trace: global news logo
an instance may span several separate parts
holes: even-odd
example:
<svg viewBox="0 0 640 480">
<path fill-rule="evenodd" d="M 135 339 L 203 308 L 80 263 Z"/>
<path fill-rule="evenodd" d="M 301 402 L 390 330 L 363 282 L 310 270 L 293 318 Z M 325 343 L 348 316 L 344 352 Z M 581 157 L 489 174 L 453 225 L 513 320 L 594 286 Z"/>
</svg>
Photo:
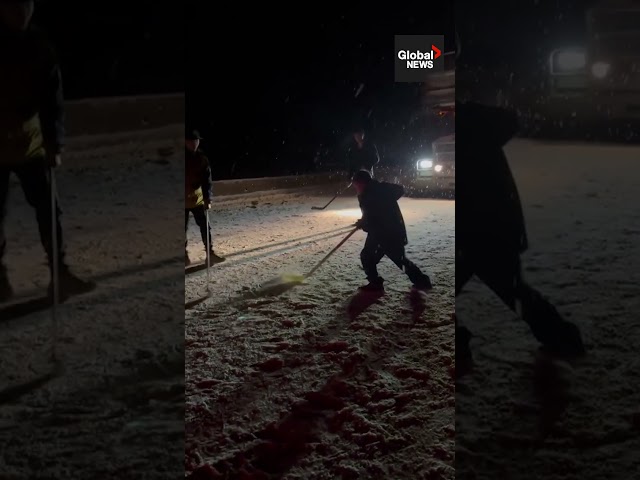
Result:
<svg viewBox="0 0 640 480">
<path fill-rule="evenodd" d="M 425 82 L 428 76 L 433 73 L 439 73 L 444 71 L 444 56 L 442 52 L 445 48 L 444 43 L 444 35 L 395 35 L 395 80 L 398 82 Z"/>
<path fill-rule="evenodd" d="M 434 45 L 431 45 L 431 50 L 427 52 L 424 52 L 420 50 L 415 51 L 405 50 L 400 50 L 397 57 L 401 60 L 406 61 L 406 68 L 411 69 L 434 69 L 434 61 L 440 57 L 442 53 L 440 49 Z"/>
</svg>

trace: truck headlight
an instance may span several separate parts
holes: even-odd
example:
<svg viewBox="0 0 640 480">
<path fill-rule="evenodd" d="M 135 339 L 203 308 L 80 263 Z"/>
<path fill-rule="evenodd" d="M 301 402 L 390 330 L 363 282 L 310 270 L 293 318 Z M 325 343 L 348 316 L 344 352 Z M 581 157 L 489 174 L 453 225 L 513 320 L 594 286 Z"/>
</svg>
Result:
<svg viewBox="0 0 640 480">
<path fill-rule="evenodd" d="M 587 58 L 586 51 L 579 49 L 565 49 L 563 50 L 556 50 L 551 55 L 551 73 L 574 73 L 579 71 L 585 69 L 587 62 Z"/>
<path fill-rule="evenodd" d="M 596 62 L 591 66 L 591 71 L 594 77 L 598 79 L 602 79 L 606 77 L 609 73 L 610 68 L 610 64 L 605 62 Z"/>
<path fill-rule="evenodd" d="M 436 165 L 434 168 L 435 172 L 440 173 L 442 171 L 443 167 L 442 165 Z"/>
<path fill-rule="evenodd" d="M 421 170 L 425 170 L 433 167 L 433 163 L 432 161 L 427 159 L 422 159 L 424 160 L 419 160 L 417 163 L 417 168 Z"/>
</svg>

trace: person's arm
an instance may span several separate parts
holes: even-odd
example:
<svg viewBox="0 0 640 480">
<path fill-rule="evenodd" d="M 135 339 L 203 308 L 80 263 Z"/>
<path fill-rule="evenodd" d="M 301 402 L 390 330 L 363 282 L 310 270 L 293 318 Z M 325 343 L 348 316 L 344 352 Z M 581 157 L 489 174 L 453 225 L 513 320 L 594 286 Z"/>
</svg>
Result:
<svg viewBox="0 0 640 480">
<path fill-rule="evenodd" d="M 211 170 L 209 160 L 203 155 L 201 155 L 202 167 L 202 176 L 201 183 L 202 187 L 203 199 L 206 206 L 211 205 L 212 201 L 213 194 L 212 187 Z"/>
<path fill-rule="evenodd" d="M 373 162 L 371 168 L 379 163 L 380 161 L 379 153 L 377 148 L 375 144 L 371 144 L 372 150 L 371 155 L 372 153 L 372 160 Z"/>
<path fill-rule="evenodd" d="M 358 198 L 362 216 L 360 219 L 356 221 L 355 225 L 356 227 L 361 229 L 366 232 L 368 232 L 368 225 L 369 227 L 368 217 L 369 217 L 367 213 L 368 209 L 364 208 L 363 207 L 362 201 L 360 197 Z"/>
<path fill-rule="evenodd" d="M 389 183 L 383 182 L 385 183 L 381 183 L 383 195 L 389 199 L 395 201 L 399 200 L 404 194 L 405 190 L 403 186 L 398 184 Z"/>
<path fill-rule="evenodd" d="M 45 82 L 40 114 L 40 119 L 45 149 L 48 155 L 58 155 L 63 152 L 65 139 L 64 112 L 64 103 L 62 79 L 61 71 L 59 65 L 54 64 Z"/>
</svg>

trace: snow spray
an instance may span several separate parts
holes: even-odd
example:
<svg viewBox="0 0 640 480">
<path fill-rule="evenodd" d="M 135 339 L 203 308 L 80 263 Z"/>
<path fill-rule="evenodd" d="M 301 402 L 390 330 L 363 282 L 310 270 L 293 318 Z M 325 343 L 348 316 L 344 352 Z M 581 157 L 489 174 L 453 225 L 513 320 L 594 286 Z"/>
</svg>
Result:
<svg viewBox="0 0 640 480">
<path fill-rule="evenodd" d="M 303 284 L 311 276 L 359 229 L 355 228 L 335 247 L 309 272 L 305 275 L 294 273 L 284 273 L 273 279 L 261 285 L 262 286 L 253 293 L 257 295 L 277 295 L 297 285 Z"/>
</svg>

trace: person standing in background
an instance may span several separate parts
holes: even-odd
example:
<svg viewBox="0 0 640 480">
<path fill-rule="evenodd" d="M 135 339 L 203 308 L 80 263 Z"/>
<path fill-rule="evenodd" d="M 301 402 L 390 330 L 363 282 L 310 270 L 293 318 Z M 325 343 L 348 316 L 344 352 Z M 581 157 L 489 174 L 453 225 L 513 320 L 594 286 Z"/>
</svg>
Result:
<svg viewBox="0 0 640 480">
<path fill-rule="evenodd" d="M 35 5 L 33 0 L 0 0 L 0 302 L 9 300 L 14 294 L 3 260 L 7 245 L 4 229 L 10 177 L 11 173 L 16 173 L 27 201 L 35 210 L 41 241 L 46 253 L 51 272 L 55 256 L 59 266 L 59 300 L 64 301 L 70 296 L 85 293 L 94 289 L 96 285 L 92 282 L 82 280 L 72 273 L 66 263 L 60 218 L 61 212 L 56 203 L 55 227 L 57 239 L 57 251 L 53 252 L 53 235 L 51 181 L 52 169 L 60 166 L 64 143 L 64 122 L 62 80 L 61 71 L 52 47 L 42 32 L 31 25 Z M 49 284 L 48 295 L 53 296 L 53 281 Z"/>
<path fill-rule="evenodd" d="M 206 250 L 207 244 L 209 245 L 209 257 L 211 263 L 222 263 L 226 259 L 219 256 L 213 251 L 211 230 L 207 220 L 207 214 L 212 205 L 212 191 L 211 170 L 209 160 L 199 149 L 200 142 L 202 138 L 196 129 L 186 134 L 185 145 L 185 231 L 187 231 L 190 216 L 192 214 L 201 232 L 201 238 Z M 185 265 L 191 264 L 187 249 L 188 241 L 185 237 Z"/>
</svg>

